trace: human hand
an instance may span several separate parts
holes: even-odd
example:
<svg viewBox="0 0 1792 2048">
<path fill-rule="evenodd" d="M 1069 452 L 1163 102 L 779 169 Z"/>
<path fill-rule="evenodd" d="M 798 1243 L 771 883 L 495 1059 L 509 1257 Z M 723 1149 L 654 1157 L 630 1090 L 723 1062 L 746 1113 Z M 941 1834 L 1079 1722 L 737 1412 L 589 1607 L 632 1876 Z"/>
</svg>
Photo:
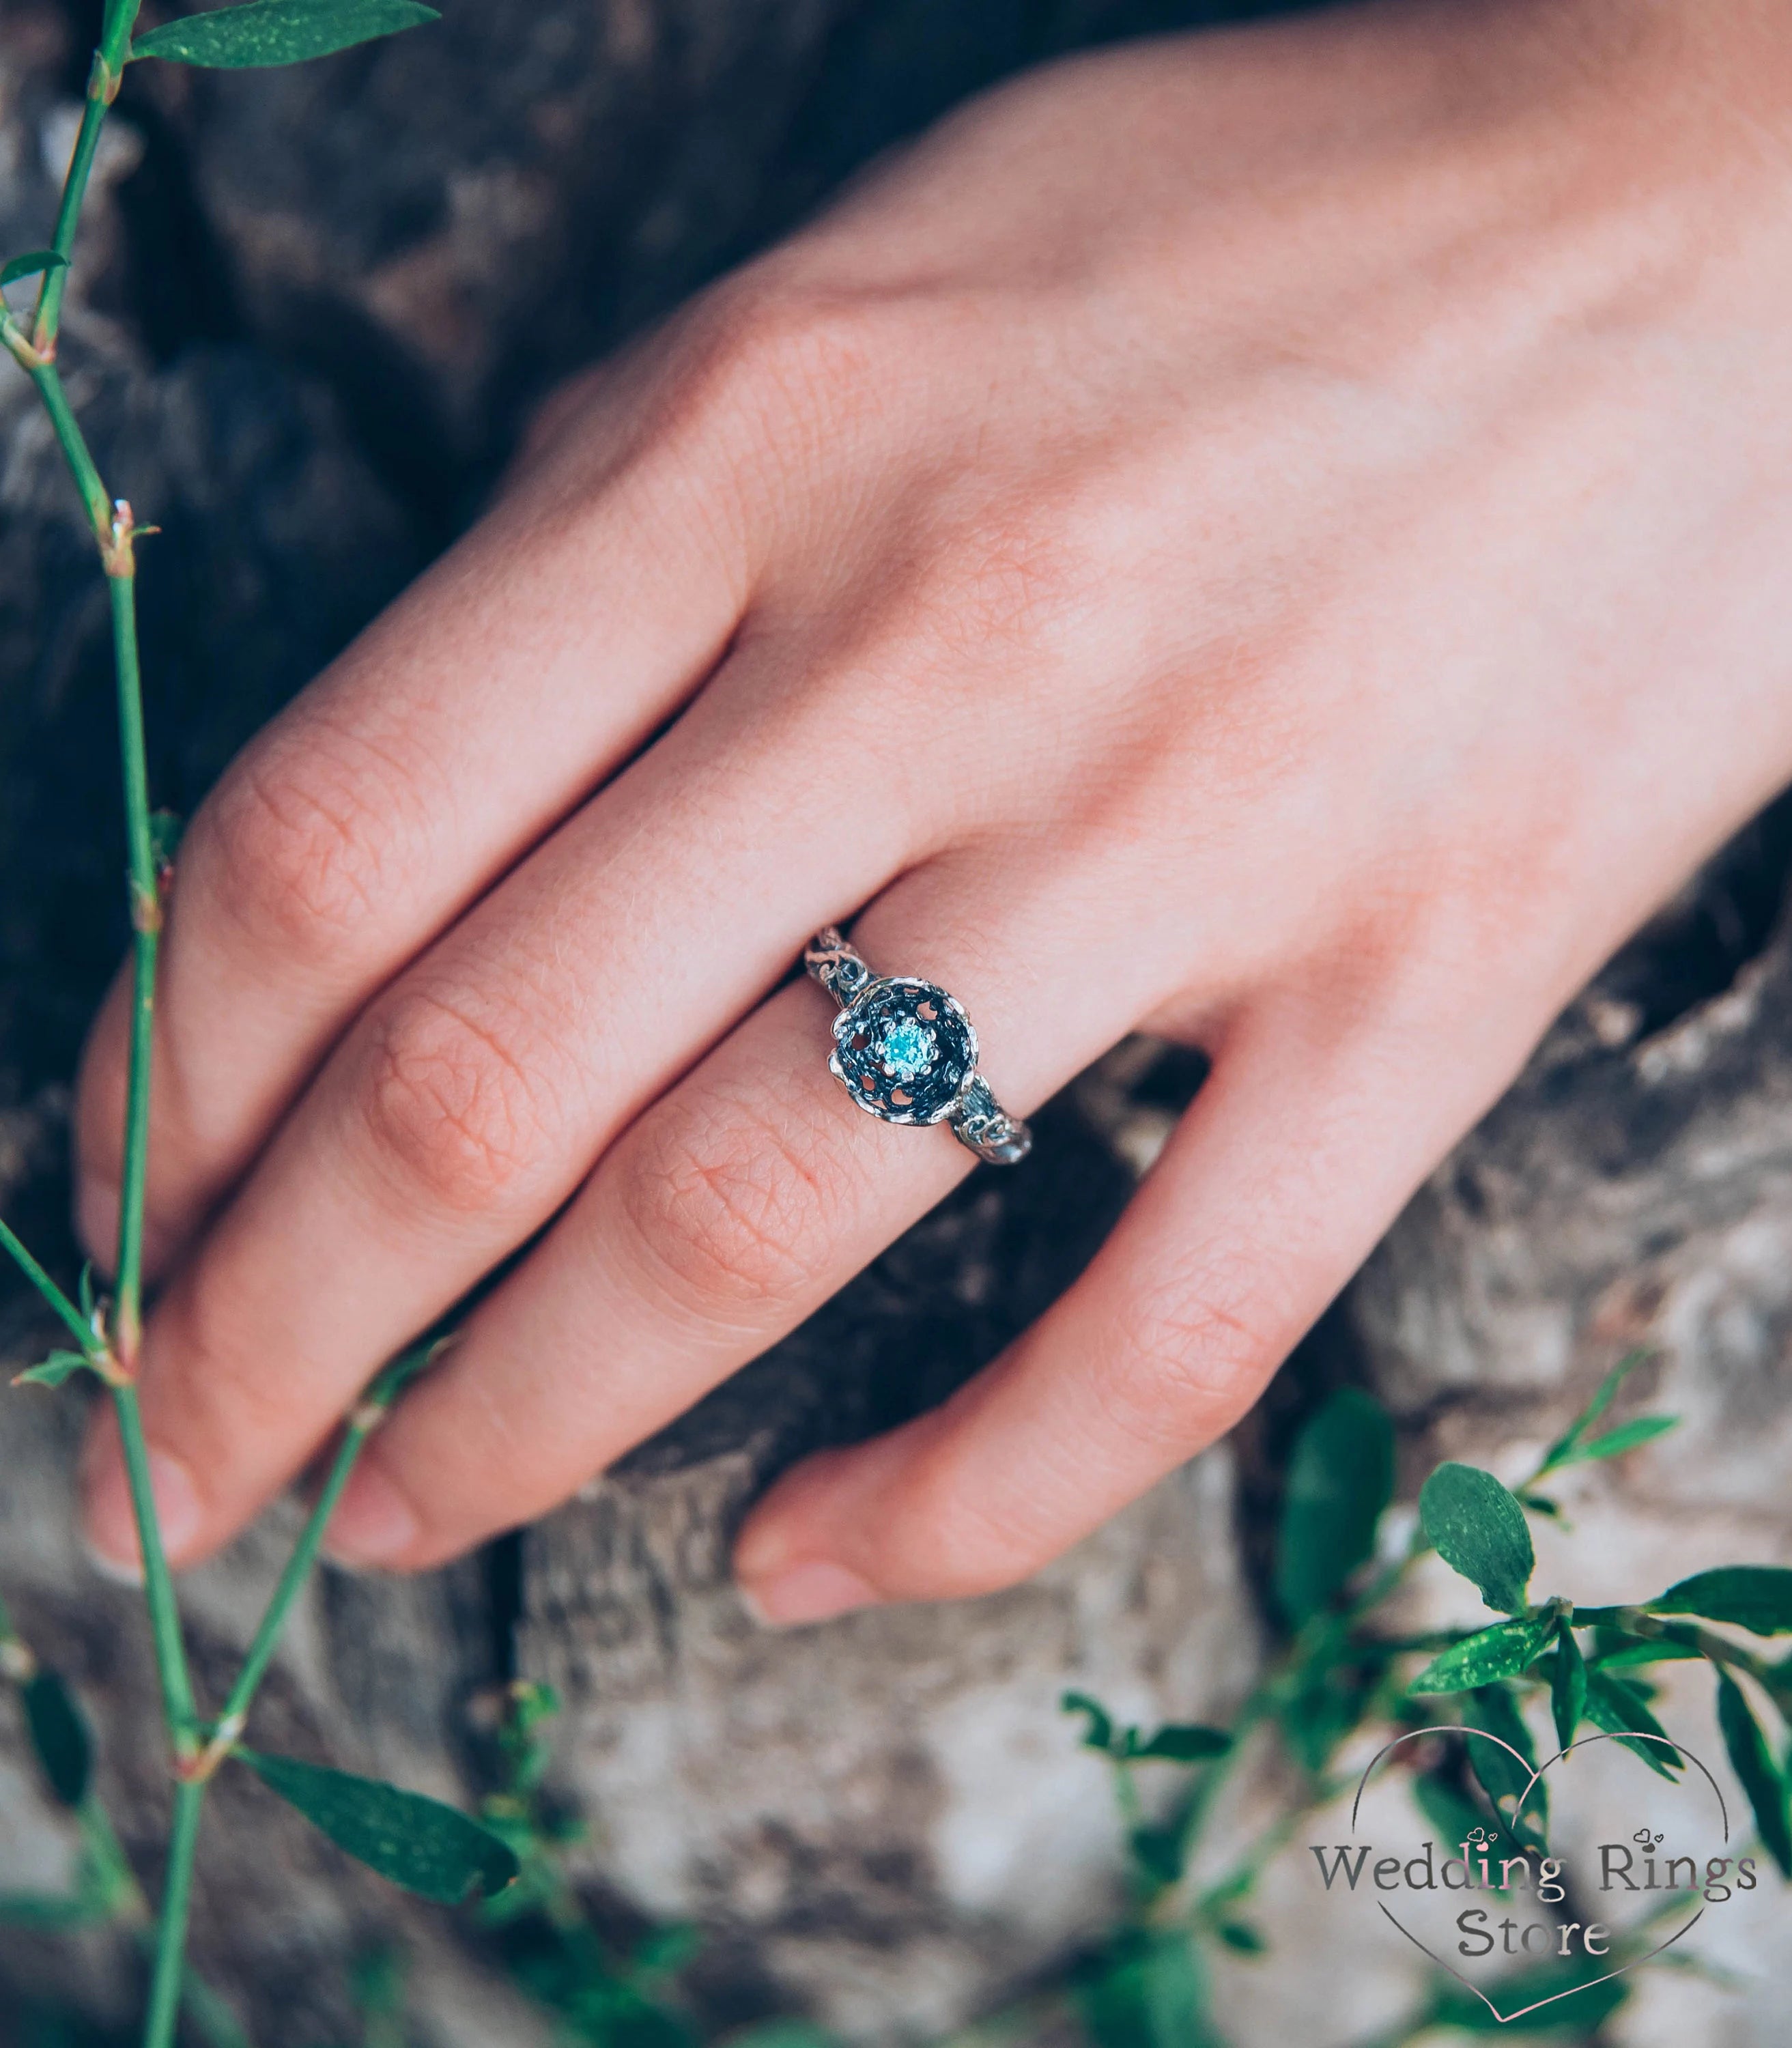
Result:
<svg viewBox="0 0 1792 2048">
<path fill-rule="evenodd" d="M 1119 50 L 1034 75 L 968 109 L 810 228 L 558 401 L 501 502 L 240 758 L 189 827 L 170 910 L 157 1039 L 149 1243 L 167 1280 L 141 1354 L 142 1402 L 170 1553 L 189 1562 L 223 1542 L 300 1468 L 381 1361 L 539 1232 L 370 1448 L 338 1514 L 337 1554 L 402 1569 L 429 1565 L 550 1507 L 813 1310 L 970 1168 L 951 1138 L 864 1117 L 826 1072 L 828 1000 L 785 976 L 812 929 L 844 917 L 875 966 L 933 978 L 964 999 L 998 1096 L 1022 1115 L 1131 1029 L 1203 1045 L 1212 1075 L 1103 1252 L 1041 1322 L 937 1413 L 788 1475 L 748 1522 L 736 1558 L 749 1595 L 774 1620 L 995 1588 L 1030 1573 L 1228 1428 L 1577 985 L 1683 875 L 1792 773 L 1792 614 L 1779 576 L 1792 520 L 1792 264 L 1779 166 L 1759 142 L 1792 101 L 1771 6 L 1511 4 L 1378 9 Z M 79 1108 L 81 1226 L 97 1253 L 114 1231 L 127 1017 L 115 990 L 88 1047 Z M 103 1555 L 135 1556 L 116 1442 L 101 1420 L 88 1464 L 89 1529 Z"/>
</svg>

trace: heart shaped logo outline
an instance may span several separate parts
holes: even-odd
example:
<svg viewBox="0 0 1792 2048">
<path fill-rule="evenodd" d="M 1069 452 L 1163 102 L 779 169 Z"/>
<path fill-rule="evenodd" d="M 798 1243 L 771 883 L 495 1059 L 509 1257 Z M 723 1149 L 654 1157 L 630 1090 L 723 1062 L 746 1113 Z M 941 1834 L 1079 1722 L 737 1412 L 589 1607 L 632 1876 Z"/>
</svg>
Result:
<svg viewBox="0 0 1792 2048">
<path fill-rule="evenodd" d="M 1656 1741 L 1695 1765 L 1709 1786 L 1717 1804 L 1724 1844 L 1731 1838 L 1728 1809 L 1720 1786 L 1703 1761 L 1681 1744 L 1647 1732 L 1603 1731 L 1566 1744 L 1534 1767 L 1517 1749 L 1497 1736 L 1460 1724 L 1445 1724 L 1406 1732 L 1379 1749 L 1363 1771 L 1351 1810 L 1351 1830 L 1355 1833 L 1362 1798 L 1376 1767 L 1402 1746 L 1429 1734 L 1472 1734 L 1505 1750 L 1530 1776 L 1513 1809 L 1511 1825 L 1515 1828 L 1537 1784 L 1549 1769 L 1577 1749 L 1612 1740 Z M 1650 1950 L 1595 1978 L 1589 1979 L 1508 2013 L 1503 2013 L 1484 1990 L 1422 1941 L 1383 1903 L 1377 1900 L 1378 1908 L 1393 1926 L 1432 1961 L 1480 1999 L 1498 2025 L 1509 2024 L 1554 2003 L 1629 1972 L 1674 1945 L 1696 1926 L 1706 1910 L 1702 1904 L 1685 1924 Z"/>
</svg>

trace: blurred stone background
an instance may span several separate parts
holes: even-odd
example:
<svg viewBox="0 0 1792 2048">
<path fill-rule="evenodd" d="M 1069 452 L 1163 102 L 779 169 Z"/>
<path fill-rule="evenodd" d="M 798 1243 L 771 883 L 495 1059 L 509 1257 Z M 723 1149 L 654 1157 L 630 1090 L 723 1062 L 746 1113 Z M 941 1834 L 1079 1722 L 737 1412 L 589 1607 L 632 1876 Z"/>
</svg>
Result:
<svg viewBox="0 0 1792 2048">
<path fill-rule="evenodd" d="M 933 2036 L 1061 1966 L 1113 1913 L 1121 1859 L 1107 1786 L 1056 1711 L 1071 1684 L 1140 1719 L 1224 1716 L 1274 1635 L 1263 1590 L 1282 1461 L 1298 1422 L 1336 1383 L 1371 1385 L 1399 1416 L 1408 1490 L 1444 1454 L 1515 1472 L 1634 1342 L 1656 1351 L 1629 1394 L 1687 1418 L 1677 1435 L 1581 1481 L 1567 1551 L 1581 1597 L 1631 1596 L 1705 1564 L 1792 1557 L 1792 941 L 1786 920 L 1792 811 L 1776 806 L 1666 910 L 1561 1021 L 1511 1094 L 1438 1173 L 1244 1428 L 1031 1586 L 963 1609 L 873 1615 L 782 1639 L 755 1631 L 727 1589 L 727 1541 L 747 1499 L 801 1451 L 868 1433 L 940 1398 L 1034 1315 L 1092 1251 L 1200 1077 L 1190 1054 L 1126 1045 L 1052 1106 L 1026 1173 L 978 1176 L 805 1328 L 548 1522 L 420 1584 L 324 1577 L 258 1710 L 264 1740 L 463 1800 L 481 1789 L 476 1703 L 518 1673 L 562 1689 L 557 1786 L 592 1827 L 580 1877 L 616 1926 L 690 1918 L 707 1933 L 692 1992 L 706 2027 L 805 2012 L 870 2043 Z M 65 323 L 69 382 L 107 475 L 163 533 L 144 550 L 143 627 L 157 800 L 187 812 L 235 748 L 472 516 L 535 397 L 808 212 L 861 162 L 1002 74 L 1083 44 L 1253 11 L 1148 0 L 450 0 L 437 28 L 293 72 L 229 75 L 134 69 L 109 130 Z M 66 1088 L 86 1017 L 125 941 L 104 595 L 56 451 L 23 378 L 0 369 L 0 1206 L 68 1269 Z M 386 1941 L 411 1956 L 415 2036 L 430 2048 L 532 2048 L 545 2027 L 463 1923 L 406 1902 L 324 1847 L 253 1786 L 220 1785 L 202 1856 L 196 1954 L 268 2048 L 351 2041 L 350 1961 Z M 91 1577 L 68 1527 L 75 1403 L 21 1392 L 0 1398 L 0 1584 L 25 1636 L 75 1681 L 102 1734 L 104 1784 L 145 1877 L 153 1879 L 163 1804 L 148 1656 L 136 1598 Z M 1317 1926 L 1292 1879 L 1270 1886 L 1270 1960 L 1227 1965 L 1219 2007 L 1235 2043 L 1346 2044 L 1387 2023 L 1417 1979 L 1360 1923 Z M 45 241 L 99 8 L 10 0 L 0 6 L 0 248 Z M 1624 2048 L 1792 2041 L 1782 1895 L 1721 1986 L 1689 1980 L 1648 1989 L 1602 2038 Z M 113 1941 L 0 1937 L 0 2041 L 10 2048 L 54 2005 L 111 2038 L 138 1996 L 134 1961 Z M 201 1681 L 245 1641 L 279 1557 L 281 1517 L 187 1583 Z M 35 1794 L 10 1707 L 0 1709 L 0 1890 L 58 1883 L 69 1844 Z M 31 1301 L 0 1280 L 0 1366 L 27 1363 L 43 1339 Z M 1274 1771 L 1246 1782 L 1234 1825 L 1274 1800 Z M 1442 1585 L 1418 1595 L 1417 1616 L 1449 1611 Z"/>
</svg>

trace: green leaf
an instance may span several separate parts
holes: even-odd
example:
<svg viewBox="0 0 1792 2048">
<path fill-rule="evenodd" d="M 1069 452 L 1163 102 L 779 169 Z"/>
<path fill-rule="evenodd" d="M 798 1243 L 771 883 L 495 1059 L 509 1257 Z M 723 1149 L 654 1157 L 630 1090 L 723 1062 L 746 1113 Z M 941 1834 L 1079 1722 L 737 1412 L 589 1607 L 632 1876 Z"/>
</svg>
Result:
<svg viewBox="0 0 1792 2048">
<path fill-rule="evenodd" d="M 1526 1586 L 1535 1561 L 1531 1539 L 1522 1507 L 1510 1491 L 1490 1474 L 1471 1466 L 1450 1461 L 1434 1469 L 1420 1493 L 1420 1513 L 1426 1536 L 1449 1565 L 1476 1585 L 1488 1606 L 1507 1613 L 1522 1614 L 1526 1605 Z"/>
<path fill-rule="evenodd" d="M 86 1794 L 91 1772 L 91 1744 L 84 1718 L 64 1681 L 53 1671 L 40 1668 L 21 1689 L 21 1701 L 33 1747 L 46 1780 L 56 1799 L 66 1808 L 79 1808 Z"/>
<path fill-rule="evenodd" d="M 1237 1953 L 1249 1955 L 1264 1953 L 1268 1945 L 1264 1936 L 1256 1927 L 1248 1923 L 1239 1922 L 1228 1922 L 1220 1925 L 1217 1931 L 1221 1941 Z"/>
<path fill-rule="evenodd" d="M 415 1793 L 297 1759 L 239 1748 L 235 1753 L 273 1790 L 346 1852 L 395 1883 L 442 1903 L 457 1904 L 475 1893 L 488 1899 L 511 1883 L 518 1874 L 519 1861 L 512 1849 L 487 1828 L 452 1807 Z"/>
<path fill-rule="evenodd" d="M 1354 1571 L 1373 1551 L 1377 1523 L 1393 1492 L 1394 1436 L 1391 1421 L 1379 1402 L 1360 1390 L 1345 1389 L 1334 1394 L 1305 1425 L 1294 1447 L 1278 1534 L 1274 1581 L 1276 1595 L 1290 1622 L 1297 1627 L 1327 1605 Z"/>
<path fill-rule="evenodd" d="M 1792 1631 L 1792 1568 L 1738 1565 L 1705 1571 L 1677 1583 L 1647 1605 L 1652 1612 L 1665 1614 L 1687 1614 L 1742 1627 L 1763 1637 Z"/>
<path fill-rule="evenodd" d="M 1551 1687 L 1551 1707 L 1558 1747 L 1565 1749 L 1573 1743 L 1577 1730 L 1585 1713 L 1588 1679 L 1586 1666 L 1571 1627 L 1564 1625 L 1558 1633 Z"/>
<path fill-rule="evenodd" d="M 94 1369 L 91 1360 L 82 1352 L 65 1349 L 56 1349 L 41 1363 L 16 1375 L 11 1383 L 15 1386 L 30 1384 L 58 1388 L 79 1371 Z"/>
<path fill-rule="evenodd" d="M 1083 1747 L 1105 1754 L 1115 1754 L 1115 1733 L 1113 1720 L 1105 1709 L 1092 1697 L 1079 1692 L 1065 1692 L 1060 1699 L 1061 1712 L 1087 1716 L 1087 1728 L 1080 1739 Z"/>
<path fill-rule="evenodd" d="M 1678 1426 L 1681 1418 L 1676 1415 L 1657 1414 L 1639 1417 L 1599 1437 L 1581 1443 L 1563 1464 L 1584 1462 L 1618 1456 L 1656 1438 Z"/>
<path fill-rule="evenodd" d="M 1145 1827 L 1134 1829 L 1128 1840 L 1132 1855 L 1140 1868 L 1155 1883 L 1164 1886 L 1173 1884 L 1182 1876 L 1184 1856 L 1180 1831 L 1174 1828 Z"/>
<path fill-rule="evenodd" d="M 1694 1646 L 1660 1639 L 1639 1639 L 1623 1643 L 1596 1656 L 1593 1664 L 1601 1670 L 1646 1666 L 1661 1662 L 1701 1658 L 1703 1653 Z"/>
<path fill-rule="evenodd" d="M 700 1928 L 688 1922 L 671 1922 L 651 1927 L 645 1932 L 629 1956 L 629 1968 L 638 1977 L 654 1978 L 673 1975 L 689 1964 L 702 1947 L 703 1936 Z"/>
<path fill-rule="evenodd" d="M 1217 2048 L 1218 2039 L 1208 2016 L 1208 1991 L 1199 1954 L 1190 1936 L 1180 1930 L 1132 1933 L 1121 1937 L 1108 1952 L 1080 1972 L 1076 1986 L 1076 2003 L 1093 2048 Z"/>
<path fill-rule="evenodd" d="M 82 1897 L 21 1892 L 0 1894 L 0 1924 L 38 1933 L 64 1933 L 99 1924 L 111 1917 L 107 1908 L 99 1901 Z"/>
<path fill-rule="evenodd" d="M 411 0 L 250 0 L 250 4 L 227 6 L 168 23 L 135 38 L 129 54 L 131 60 L 148 57 L 206 68 L 242 68 L 282 66 L 315 58 L 439 19 L 437 10 Z"/>
<path fill-rule="evenodd" d="M 1792 1818 L 1789 1818 L 1787 1786 L 1773 1760 L 1770 1747 L 1744 1694 L 1727 1671 L 1717 1670 L 1717 1719 L 1731 1763 L 1751 1805 L 1762 1841 L 1783 1875 L 1792 1877 Z"/>
<path fill-rule="evenodd" d="M 1537 1756 L 1533 1736 L 1507 1685 L 1498 1684 L 1476 1688 L 1465 1709 L 1464 1724 L 1470 1767 L 1505 1829 L 1515 1837 L 1542 1844 L 1546 1822 L 1547 1797 L 1546 1780 L 1538 1779 L 1519 1814 L 1519 1802 L 1530 1786 Z"/>
<path fill-rule="evenodd" d="M 1581 1447 L 1592 1426 L 1604 1414 L 1628 1375 L 1650 1355 L 1647 1349 L 1639 1348 L 1626 1355 L 1604 1377 L 1596 1391 L 1565 1433 L 1549 1449 L 1538 1471 L 1538 1476 L 1578 1460 L 1584 1454 Z"/>
<path fill-rule="evenodd" d="M 1496 1624 L 1462 1639 L 1439 1654 L 1412 1681 L 1407 1689 L 1414 1694 L 1437 1694 L 1468 1689 L 1523 1673 L 1547 1646 L 1555 1627 L 1553 1617 L 1515 1619 Z"/>
<path fill-rule="evenodd" d="M 1173 1724 L 1161 1728 L 1146 1742 L 1138 1743 L 1136 1731 L 1129 1729 L 1124 1753 L 1130 1759 L 1158 1759 L 1189 1763 L 1208 1759 L 1225 1753 L 1231 1747 L 1231 1737 L 1223 1730 L 1204 1725 Z"/>
<path fill-rule="evenodd" d="M 149 820 L 153 866 L 158 874 L 173 867 L 184 834 L 184 821 L 178 813 L 169 809 L 157 809 L 152 813 Z"/>
<path fill-rule="evenodd" d="M 52 250 L 39 250 L 11 258 L 0 266 L 0 288 L 25 278 L 66 266 L 68 260 L 66 257 Z"/>
<path fill-rule="evenodd" d="M 1587 1672 L 1586 1718 L 1601 1731 L 1619 1737 L 1622 1745 L 1639 1756 L 1658 1774 L 1672 1781 L 1684 1763 L 1677 1750 L 1664 1746 L 1665 1732 L 1635 1686 L 1596 1667 Z M 1623 1740 L 1631 1735 L 1663 1738 L 1658 1740 Z"/>
</svg>

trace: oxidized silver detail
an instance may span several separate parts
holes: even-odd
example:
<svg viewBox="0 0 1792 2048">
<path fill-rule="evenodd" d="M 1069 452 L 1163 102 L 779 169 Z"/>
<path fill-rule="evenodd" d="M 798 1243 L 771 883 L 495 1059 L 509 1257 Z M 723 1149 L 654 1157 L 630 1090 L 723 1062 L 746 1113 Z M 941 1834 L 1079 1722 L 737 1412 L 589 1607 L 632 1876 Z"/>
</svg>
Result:
<svg viewBox="0 0 1792 2048">
<path fill-rule="evenodd" d="M 937 985 L 913 976 L 876 976 L 836 927 L 816 933 L 804 952 L 805 968 L 838 1003 L 829 1068 L 861 1109 L 885 1122 L 913 1124 L 947 1123 L 960 1142 L 983 1160 L 1002 1166 L 1018 1163 L 1031 1150 L 1031 1135 L 1026 1125 L 1003 1111 L 977 1069 L 977 1037 L 960 1003 Z"/>
</svg>

